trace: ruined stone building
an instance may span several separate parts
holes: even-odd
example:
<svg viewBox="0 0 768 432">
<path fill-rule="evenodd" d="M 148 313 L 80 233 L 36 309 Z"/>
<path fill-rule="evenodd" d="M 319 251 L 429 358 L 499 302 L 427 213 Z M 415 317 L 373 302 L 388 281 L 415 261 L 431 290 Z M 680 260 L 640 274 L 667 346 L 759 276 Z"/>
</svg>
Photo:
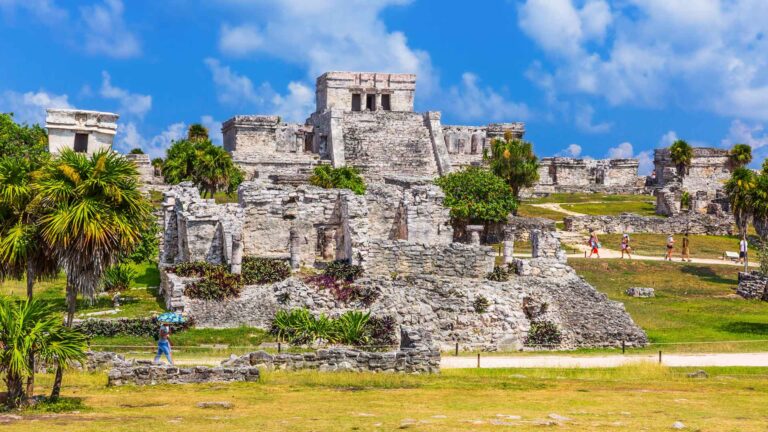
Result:
<svg viewBox="0 0 768 432">
<path fill-rule="evenodd" d="M 113 113 L 70 109 L 46 109 L 46 126 L 48 133 L 49 153 L 56 154 L 65 149 L 70 149 L 79 152 L 91 154 L 104 149 L 110 149 L 116 132 L 118 115 Z"/>
<path fill-rule="evenodd" d="M 328 72 L 318 77 L 316 85 L 316 109 L 303 124 L 285 123 L 279 116 L 236 116 L 223 123 L 224 146 L 232 155 L 234 160 L 245 170 L 249 179 L 261 178 L 277 182 L 300 182 L 306 179 L 314 166 L 321 163 L 329 163 L 336 167 L 350 165 L 359 169 L 368 181 L 379 181 L 389 175 L 433 178 L 459 167 L 482 162 L 483 151 L 493 138 L 503 136 L 506 131 L 521 139 L 525 131 L 523 123 L 499 123 L 482 126 L 450 126 L 441 124 L 441 113 L 432 111 L 420 113 L 414 111 L 416 76 L 412 74 L 345 72 Z"/>
<path fill-rule="evenodd" d="M 539 170 L 539 180 L 529 193 L 537 194 L 556 193 L 573 193 L 584 192 L 622 194 L 636 194 L 645 193 L 646 177 L 638 175 L 639 160 L 635 159 L 589 159 L 558 157 L 541 158 Z"/>
</svg>

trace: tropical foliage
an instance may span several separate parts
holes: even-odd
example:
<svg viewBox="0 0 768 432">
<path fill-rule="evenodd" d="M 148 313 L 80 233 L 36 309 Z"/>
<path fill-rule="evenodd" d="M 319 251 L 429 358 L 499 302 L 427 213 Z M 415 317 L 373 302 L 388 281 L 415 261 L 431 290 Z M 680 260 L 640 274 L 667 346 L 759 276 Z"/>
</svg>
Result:
<svg viewBox="0 0 768 432">
<path fill-rule="evenodd" d="M 103 290 L 109 292 L 121 292 L 127 290 L 138 274 L 129 264 L 122 263 L 118 263 L 105 270 L 102 280 Z"/>
<path fill-rule="evenodd" d="M 753 213 L 752 205 L 753 193 L 757 180 L 757 176 L 753 171 L 743 167 L 735 169 L 731 177 L 726 183 L 724 188 L 729 198 L 731 209 L 734 215 L 736 223 L 742 236 L 746 233 L 748 223 Z"/>
<path fill-rule="evenodd" d="M 747 165 L 752 162 L 752 149 L 750 145 L 744 144 L 735 144 L 730 151 L 731 164 L 735 167 L 743 167 Z"/>
<path fill-rule="evenodd" d="M 556 324 L 550 321 L 532 321 L 525 343 L 526 346 L 536 347 L 551 348 L 559 346 L 562 340 L 562 335 Z"/>
<path fill-rule="evenodd" d="M 520 191 L 524 188 L 533 186 L 539 178 L 538 170 L 539 162 L 534 152 L 532 143 L 515 138 L 509 133 L 505 133 L 504 139 L 494 139 L 491 143 L 490 148 L 484 151 L 484 158 L 489 162 L 491 171 L 506 181 L 513 193 L 513 197 L 517 200 L 520 195 Z"/>
<path fill-rule="evenodd" d="M 316 316 L 312 315 L 307 309 L 293 309 L 289 311 L 282 310 L 277 312 L 273 322 L 272 331 L 279 339 L 287 341 L 293 344 L 311 344 L 319 342 L 338 343 L 352 345 L 368 345 L 371 340 L 370 312 L 349 311 L 341 315 L 336 319 L 330 318 L 323 314 Z"/>
<path fill-rule="evenodd" d="M 24 389 L 23 381 L 34 373 L 28 361 L 30 356 L 35 357 L 47 364 L 65 367 L 68 363 L 84 358 L 87 345 L 85 336 L 78 331 L 64 327 L 60 316 L 51 309 L 49 305 L 37 300 L 14 301 L 0 298 L 0 372 L 4 374 L 7 388 L 7 407 L 14 408 L 20 406 L 33 393 L 29 388 Z"/>
<path fill-rule="evenodd" d="M 140 148 L 134 148 L 130 150 L 129 154 L 144 154 L 144 151 Z"/>
<path fill-rule="evenodd" d="M 285 260 L 245 256 L 242 261 L 241 273 L 246 285 L 265 284 L 279 282 L 291 276 L 291 268 Z"/>
<path fill-rule="evenodd" d="M 45 129 L 37 125 L 30 126 L 26 125 L 20 125 L 14 122 L 12 114 L 6 114 L 0 113 L 0 158 L 9 156 L 18 157 L 33 161 L 34 165 L 48 158 L 48 139 Z"/>
<path fill-rule="evenodd" d="M 678 138 L 670 147 L 670 157 L 672 161 L 676 166 L 679 175 L 686 175 L 691 164 L 693 156 L 693 148 L 685 141 Z"/>
<path fill-rule="evenodd" d="M 357 169 L 350 166 L 346 166 L 335 168 L 329 165 L 321 165 L 314 168 L 313 174 L 309 180 L 310 184 L 327 189 L 337 188 L 348 189 L 359 195 L 365 194 L 366 189 L 366 185 L 362 177 Z"/>
<path fill-rule="evenodd" d="M 513 191 L 503 179 L 489 171 L 478 167 L 468 167 L 463 170 L 451 173 L 437 179 L 436 184 L 441 187 L 445 194 L 444 205 L 450 209 L 452 218 L 456 221 L 462 223 L 472 223 L 501 222 L 506 220 L 509 214 L 514 212 L 517 208 L 517 202 Z"/>
</svg>

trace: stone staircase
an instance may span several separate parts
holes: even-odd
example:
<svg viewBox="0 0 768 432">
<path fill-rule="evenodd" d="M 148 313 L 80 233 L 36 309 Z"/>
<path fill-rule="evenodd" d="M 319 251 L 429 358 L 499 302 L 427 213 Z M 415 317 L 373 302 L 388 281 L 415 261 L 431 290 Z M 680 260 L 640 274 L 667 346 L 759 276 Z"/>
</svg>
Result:
<svg viewBox="0 0 768 432">
<path fill-rule="evenodd" d="M 346 164 L 358 167 L 367 179 L 379 179 L 388 175 L 395 175 L 413 177 L 436 176 L 438 172 L 430 138 L 430 132 L 425 124 L 423 113 L 379 111 L 375 112 L 344 112 L 343 130 Z"/>
</svg>

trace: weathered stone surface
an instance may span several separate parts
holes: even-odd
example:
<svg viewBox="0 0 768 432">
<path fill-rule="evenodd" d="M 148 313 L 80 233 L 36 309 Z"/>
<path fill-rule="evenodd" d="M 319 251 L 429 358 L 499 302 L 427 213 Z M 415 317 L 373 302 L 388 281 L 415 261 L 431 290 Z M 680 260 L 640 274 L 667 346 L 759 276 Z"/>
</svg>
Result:
<svg viewBox="0 0 768 432">
<path fill-rule="evenodd" d="M 116 122 L 119 116 L 113 113 L 71 109 L 58 109 L 48 108 L 46 112 L 46 128 L 48 132 L 48 148 L 50 153 L 57 154 L 66 149 L 92 154 L 98 151 L 110 149 L 117 129 Z"/>
<path fill-rule="evenodd" d="M 760 299 L 768 302 L 768 276 L 765 275 L 757 271 L 751 271 L 749 272 L 739 272 L 738 277 L 738 286 L 736 292 L 737 294 L 746 299 Z"/>
<path fill-rule="evenodd" d="M 623 194 L 640 194 L 647 193 L 645 176 L 638 175 L 639 160 L 635 159 L 582 159 L 562 157 L 541 158 L 539 170 L 539 180 L 535 186 L 526 192 L 526 194 L 568 193 L 581 192 Z"/>
<path fill-rule="evenodd" d="M 134 365 L 116 367 L 108 372 L 108 386 L 119 386 L 131 384 L 136 385 L 180 384 L 224 382 L 250 382 L 259 380 L 259 369 L 251 366 L 229 367 L 212 367 L 198 366 L 183 368 L 167 365 L 156 365 L 148 361 L 136 361 Z"/>
<path fill-rule="evenodd" d="M 733 234 L 734 221 L 731 215 L 716 215 L 693 213 L 683 213 L 667 218 L 642 216 L 630 213 L 624 213 L 618 216 L 568 216 L 564 218 L 565 231 L 586 232 L 593 230 L 599 233 L 651 233 L 670 234 L 681 233 L 715 235 L 729 235 Z"/>
<path fill-rule="evenodd" d="M 655 297 L 655 291 L 653 288 L 643 287 L 629 287 L 625 292 L 628 296 L 632 297 L 643 298 L 648 298 Z"/>
</svg>

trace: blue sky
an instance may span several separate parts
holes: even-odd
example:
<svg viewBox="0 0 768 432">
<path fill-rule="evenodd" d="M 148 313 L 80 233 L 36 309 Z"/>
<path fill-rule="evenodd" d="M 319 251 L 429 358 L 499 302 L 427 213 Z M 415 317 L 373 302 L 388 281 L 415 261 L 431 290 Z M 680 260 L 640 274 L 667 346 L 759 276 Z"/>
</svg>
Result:
<svg viewBox="0 0 768 432">
<path fill-rule="evenodd" d="M 696 145 L 727 146 L 740 142 L 751 144 L 760 162 L 768 153 L 768 67 L 768 2 L 761 0 L 516 0 L 451 1 L 401 0 L 210 0 L 118 1 L 0 0 L 0 112 L 13 111 L 21 122 L 42 122 L 44 107 L 52 106 L 114 111 L 122 115 L 115 147 L 125 151 L 137 145 L 157 156 L 193 122 L 203 122 L 220 142 L 220 122 L 236 114 L 273 113 L 301 122 L 314 107 L 314 78 L 325 70 L 362 70 L 418 73 L 417 110 L 442 110 L 444 124 L 482 124 L 501 121 L 525 121 L 527 135 L 540 155 L 639 157 L 647 171 L 653 150 L 681 137 Z"/>
</svg>

